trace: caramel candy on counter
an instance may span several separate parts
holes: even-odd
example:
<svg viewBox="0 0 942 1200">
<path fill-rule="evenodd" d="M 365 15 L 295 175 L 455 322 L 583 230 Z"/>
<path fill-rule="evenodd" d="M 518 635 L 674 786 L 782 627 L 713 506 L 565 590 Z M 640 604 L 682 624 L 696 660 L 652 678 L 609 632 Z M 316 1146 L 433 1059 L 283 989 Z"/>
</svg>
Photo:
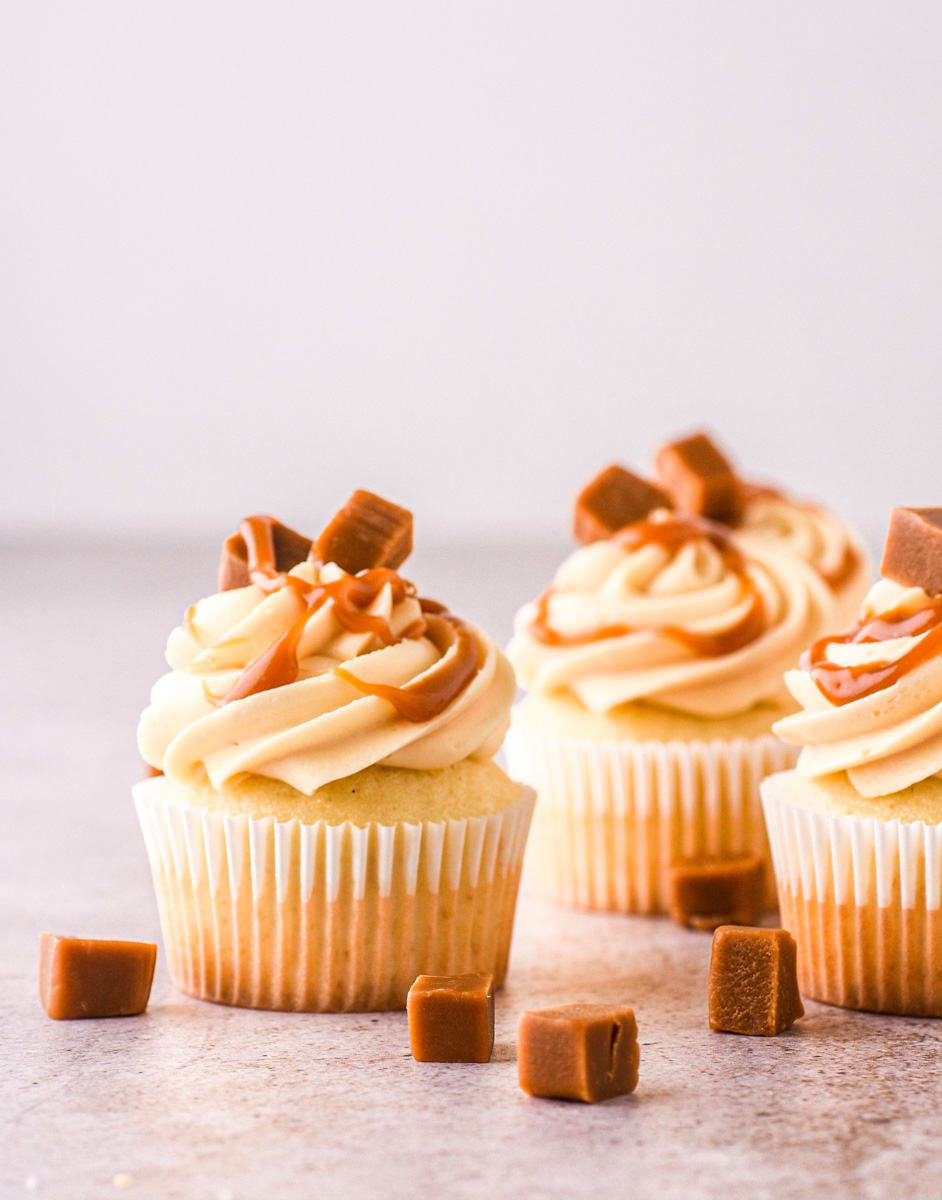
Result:
<svg viewBox="0 0 942 1200">
<path fill-rule="evenodd" d="M 916 508 L 896 507 L 891 510 L 889 527 L 881 567 L 882 576 L 907 587 L 919 587 L 930 596 L 942 595 L 942 508 Z"/>
<path fill-rule="evenodd" d="M 377 567 L 397 568 L 411 554 L 413 525 L 410 511 L 360 488 L 355 491 L 317 538 L 310 552 L 310 558 L 320 562 L 335 562 L 351 575 L 366 569 Z"/>
<path fill-rule="evenodd" d="M 714 935 L 709 976 L 709 1024 L 715 1030 L 751 1035 L 772 1036 L 787 1028 L 804 1013 L 797 982 L 796 943 L 791 934 L 785 929 L 754 928 L 730 925 L 718 928 Z"/>
<path fill-rule="evenodd" d="M 243 522 L 239 532 L 229 537 L 223 545 L 218 572 L 218 590 L 223 591 L 246 586 L 251 582 L 250 571 L 257 566 L 285 573 L 307 558 L 312 541 L 270 516 L 252 516 Z M 251 535 L 254 544 L 251 551 L 246 540 L 246 531 Z"/>
<path fill-rule="evenodd" d="M 40 936 L 39 975 L 40 999 L 48 1015 L 55 1019 L 138 1015 L 148 1004 L 158 947 L 153 943 L 61 937 L 44 932 Z"/>
<path fill-rule="evenodd" d="M 593 1004 L 570 1004 L 561 1006 L 524 1012 L 520 1019 L 518 1031 L 518 1072 L 520 1087 L 531 1096 L 596 1102 L 632 1092 L 637 1085 L 640 1054 L 635 1017 L 631 1008 L 625 1006 Z"/>
<path fill-rule="evenodd" d="M 709 437 L 702 432 L 662 447 L 657 455 L 656 463 L 659 476 L 678 509 L 715 520 L 732 524 L 738 521 L 742 513 L 744 499 L 743 488 L 730 463 Z"/>
<path fill-rule="evenodd" d="M 420 1062 L 489 1062 L 492 1053 L 494 1040 L 494 1003 L 492 974 L 484 972 L 469 972 L 463 974 L 447 976 L 420 975 L 410 988 L 407 999 L 407 1008 L 411 1053 Z"/>
<path fill-rule="evenodd" d="M 730 859 L 701 858 L 676 862 L 669 870 L 669 910 L 671 918 L 677 923 L 697 929 L 711 931 L 722 925 L 755 925 L 762 914 L 765 866 L 761 856 L 753 855 Z"/>
<path fill-rule="evenodd" d="M 642 519 L 656 508 L 673 508 L 672 501 L 664 490 L 618 465 L 611 465 L 594 478 L 578 495 L 575 504 L 573 522 L 573 536 L 583 544 L 609 538 L 620 529 Z"/>
</svg>

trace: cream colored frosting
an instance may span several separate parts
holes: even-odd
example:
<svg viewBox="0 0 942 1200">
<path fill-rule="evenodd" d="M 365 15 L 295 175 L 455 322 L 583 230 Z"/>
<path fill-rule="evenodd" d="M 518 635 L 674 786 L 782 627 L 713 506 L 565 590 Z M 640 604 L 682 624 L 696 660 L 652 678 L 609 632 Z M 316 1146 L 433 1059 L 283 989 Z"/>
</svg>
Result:
<svg viewBox="0 0 942 1200">
<path fill-rule="evenodd" d="M 541 602 L 530 603 L 519 610 L 508 654 L 523 686 L 545 694 L 568 690 L 591 712 L 606 712 L 629 701 L 642 700 L 694 715 L 714 717 L 742 712 L 760 702 L 782 696 L 782 672 L 797 661 L 800 651 L 833 620 L 836 603 L 832 590 L 802 558 L 753 538 L 747 546 L 728 531 L 702 523 L 715 537 L 693 536 L 674 553 L 653 542 L 632 550 L 620 536 L 578 548 L 562 565 L 542 602 L 548 626 L 560 635 L 590 638 L 577 644 L 550 645 L 538 636 Z M 695 635 L 727 633 L 740 623 L 753 603 L 750 587 L 760 599 L 764 615 L 752 638 L 731 652 L 707 655 L 686 645 L 668 627 Z M 738 571 L 718 546 L 729 544 L 741 565 Z M 652 520 L 691 520 L 660 512 Z M 603 635 L 620 627 L 628 632 Z"/>
<path fill-rule="evenodd" d="M 837 598 L 834 628 L 843 628 L 854 620 L 870 582 L 869 556 L 861 539 L 846 525 L 832 514 L 812 504 L 802 504 L 772 491 L 761 490 L 747 500 L 737 533 L 747 543 L 757 540 L 776 545 L 797 555 L 810 565 L 830 583 Z"/>
<path fill-rule="evenodd" d="M 467 685 L 436 718 L 417 722 L 402 718 L 387 699 L 367 694 L 336 672 L 338 668 L 364 681 L 401 688 L 417 680 L 455 650 L 454 646 L 441 650 L 428 635 L 412 635 L 423 611 L 412 593 L 397 602 L 388 584 L 365 611 L 385 619 L 396 641 L 383 646 L 374 634 L 345 632 L 336 619 L 332 599 L 321 605 L 306 621 L 298 649 L 298 673 L 296 681 L 220 704 L 247 666 L 297 623 L 304 611 L 297 592 L 287 586 L 266 592 L 254 584 L 214 594 L 193 606 L 168 641 L 167 659 L 172 671 L 157 681 L 137 732 L 143 759 L 180 783 L 208 778 L 215 788 L 248 772 L 280 780 L 309 795 L 322 785 L 375 764 L 422 769 L 445 767 L 467 758 L 488 759 L 496 753 L 505 733 L 515 689 L 512 669 L 493 641 L 464 622 L 477 648 L 478 668 Z M 304 562 L 289 572 L 311 584 L 328 583 L 345 575 L 338 565 Z"/>
<path fill-rule="evenodd" d="M 776 723 L 773 730 L 785 741 L 803 747 L 796 768 L 807 777 L 819 777 L 844 770 L 857 792 L 866 798 L 889 795 L 928 778 L 942 774 L 942 655 L 933 655 L 906 672 L 894 683 L 847 703 L 835 704 L 821 692 L 812 675 L 810 662 L 785 674 L 786 685 L 803 710 Z M 932 632 L 930 628 L 915 636 L 896 637 L 880 641 L 827 643 L 823 662 L 853 668 L 894 663 L 915 649 Z M 891 614 L 920 611 L 929 607 L 930 600 L 920 588 L 907 588 L 886 579 L 873 585 L 862 606 L 860 624 Z"/>
</svg>

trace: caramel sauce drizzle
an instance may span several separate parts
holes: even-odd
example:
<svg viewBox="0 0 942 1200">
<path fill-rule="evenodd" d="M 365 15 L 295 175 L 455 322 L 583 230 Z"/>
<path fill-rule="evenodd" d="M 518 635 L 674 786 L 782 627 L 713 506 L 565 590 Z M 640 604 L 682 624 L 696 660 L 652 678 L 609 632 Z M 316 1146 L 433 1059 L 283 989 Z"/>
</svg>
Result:
<svg viewBox="0 0 942 1200">
<path fill-rule="evenodd" d="M 536 614 L 528 629 L 535 640 L 550 646 L 578 646 L 641 632 L 659 633 L 675 639 L 700 657 L 718 657 L 735 652 L 761 635 L 769 624 L 763 599 L 747 570 L 742 556 L 724 529 L 704 519 L 687 515 L 673 515 L 662 521 L 645 520 L 624 528 L 613 538 L 631 552 L 648 545 L 659 545 L 672 557 L 691 540 L 706 539 L 718 551 L 727 569 L 737 577 L 743 594 L 749 598 L 749 606 L 741 618 L 730 628 L 716 633 L 705 633 L 670 625 L 641 629 L 618 623 L 582 634 L 564 634 L 552 627 L 549 620 L 549 607 L 556 590 L 551 587 L 536 600 Z"/>
<path fill-rule="evenodd" d="M 421 615 L 396 636 L 384 618 L 366 611 L 385 587 L 390 586 L 394 604 L 415 594 L 413 586 L 388 567 L 369 568 L 356 575 L 344 575 L 328 583 L 311 584 L 298 577 L 277 570 L 270 524 L 251 516 L 239 526 L 246 545 L 250 579 L 267 595 L 288 586 L 299 599 L 301 610 L 297 620 L 275 642 L 248 664 L 219 704 L 224 704 L 297 681 L 300 670 L 298 650 L 307 622 L 325 603 L 332 602 L 332 614 L 344 631 L 371 634 L 387 647 L 403 639 L 427 636 L 442 653 L 442 660 L 421 680 L 400 688 L 380 683 L 368 683 L 337 667 L 335 673 L 366 693 L 377 695 L 388 701 L 404 719 L 421 724 L 436 717 L 465 689 L 481 665 L 476 640 L 468 626 L 435 601 L 420 599 Z M 454 646 L 456 651 L 447 659 L 446 654 Z"/>
<path fill-rule="evenodd" d="M 942 652 L 942 597 L 932 600 L 928 607 L 915 610 L 896 610 L 861 623 L 845 634 L 822 637 L 804 652 L 800 660 L 800 667 L 808 672 L 822 694 L 836 707 L 873 694 L 894 684 L 919 665 Z M 896 638 L 922 636 L 921 641 L 895 661 L 879 663 L 864 663 L 853 666 L 840 666 L 826 660 L 827 648 L 830 644 L 870 644 Z"/>
<path fill-rule="evenodd" d="M 449 613 L 437 614 L 428 613 L 426 634 L 442 655 L 440 662 L 420 679 L 401 687 L 379 683 L 367 683 L 344 668 L 336 667 L 334 673 L 365 693 L 378 696 L 390 702 L 401 717 L 417 723 L 424 722 L 440 714 L 467 685 L 481 667 L 481 657 L 476 640 L 468 627 L 458 618 Z M 453 660 L 447 661 L 445 656 L 454 647 Z"/>
<path fill-rule="evenodd" d="M 847 583 L 857 570 L 860 564 L 860 556 L 850 543 L 846 543 L 841 561 L 835 568 L 828 570 L 817 568 L 819 574 L 833 591 L 838 591 Z"/>
</svg>

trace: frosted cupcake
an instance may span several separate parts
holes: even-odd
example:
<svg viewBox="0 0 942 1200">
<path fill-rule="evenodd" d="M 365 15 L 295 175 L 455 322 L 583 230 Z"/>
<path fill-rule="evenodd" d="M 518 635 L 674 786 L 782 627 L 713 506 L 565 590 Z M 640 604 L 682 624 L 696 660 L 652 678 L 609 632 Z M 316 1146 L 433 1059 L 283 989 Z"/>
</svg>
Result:
<svg viewBox="0 0 942 1200">
<path fill-rule="evenodd" d="M 759 779 L 791 762 L 791 751 L 771 735 L 772 723 L 790 710 L 781 675 L 835 615 L 834 591 L 803 558 L 760 539 L 740 539 L 728 525 L 661 507 L 578 549 L 562 564 L 549 590 L 519 612 L 508 653 L 528 696 L 515 708 L 507 748 L 511 772 L 533 784 L 539 795 L 528 860 L 528 883 L 544 896 L 577 906 L 647 913 L 667 912 L 669 866 L 685 858 L 769 855 L 758 791 Z M 652 502 L 648 482 L 631 477 L 641 508 Z M 769 878 L 766 902 L 774 905 L 774 888 Z"/>
<path fill-rule="evenodd" d="M 820 638 L 785 679 L 801 711 L 778 722 L 775 733 L 801 750 L 796 769 L 768 778 L 763 789 L 783 921 L 799 942 L 799 981 L 805 995 L 849 1008 L 942 1017 L 942 510 L 893 509 L 880 580 L 867 595 L 856 623 L 844 633 Z"/>
<path fill-rule="evenodd" d="M 395 570 L 411 549 L 411 516 L 370 494 L 358 491 L 314 543 L 269 518 L 248 518 L 223 550 L 219 592 L 193 605 L 167 643 L 170 672 L 157 682 L 138 730 L 143 758 L 163 774 L 135 785 L 134 795 L 150 856 L 170 972 L 181 990 L 204 999 L 252 1007 L 322 1011 L 402 1008 L 416 975 L 489 970 L 499 985 L 506 971 L 519 874 L 534 797 L 491 761 L 503 737 L 514 692 L 513 670 L 489 637 L 435 602 L 418 598 L 414 587 Z"/>
</svg>

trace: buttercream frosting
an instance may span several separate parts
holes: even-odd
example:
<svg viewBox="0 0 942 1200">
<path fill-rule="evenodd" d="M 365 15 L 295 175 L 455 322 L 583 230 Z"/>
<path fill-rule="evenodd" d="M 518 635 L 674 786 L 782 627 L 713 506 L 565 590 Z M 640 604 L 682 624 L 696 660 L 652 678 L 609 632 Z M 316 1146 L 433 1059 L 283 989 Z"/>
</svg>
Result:
<svg viewBox="0 0 942 1200">
<path fill-rule="evenodd" d="M 796 770 L 807 776 L 816 777 L 843 771 L 861 797 L 887 796 L 928 778 L 942 774 L 942 599 L 928 597 L 924 591 L 883 579 L 875 583 L 864 600 L 858 622 L 845 634 L 822 639 L 803 656 L 800 667 L 786 672 L 785 684 L 803 710 L 776 723 L 773 731 L 784 740 L 802 747 Z"/>
<path fill-rule="evenodd" d="M 227 589 L 197 602 L 170 636 L 166 652 L 171 671 L 158 680 L 139 725 L 138 742 L 145 761 L 180 783 L 207 779 L 216 787 L 247 773 L 278 779 L 309 795 L 322 785 L 375 764 L 421 769 L 445 767 L 467 758 L 488 759 L 496 753 L 505 733 L 515 688 L 512 668 L 488 636 L 435 603 L 419 600 L 413 587 L 390 569 L 350 576 L 335 564 L 304 561 L 285 575 L 255 576 L 249 586 Z M 289 681 L 252 690 L 268 654 L 291 639 L 297 667 Z M 451 674 L 454 694 L 440 692 L 428 718 L 429 703 L 416 703 L 443 674 Z M 357 613 L 373 620 L 350 622 L 340 596 L 349 594 L 360 589 Z M 455 683 L 457 658 L 464 663 Z"/>
<path fill-rule="evenodd" d="M 869 557 L 863 543 L 856 533 L 830 512 L 813 504 L 800 502 L 784 496 L 772 489 L 753 488 L 745 503 L 737 533 L 748 544 L 754 541 L 775 545 L 796 555 L 815 569 L 834 591 L 837 601 L 834 627 L 841 628 L 853 621 L 870 581 Z"/>
<path fill-rule="evenodd" d="M 782 696 L 782 672 L 796 662 L 801 651 L 834 617 L 837 599 L 823 577 L 802 558 L 757 536 L 745 540 L 719 524 L 662 510 L 610 538 L 581 547 L 561 565 L 548 592 L 519 611 L 508 654 L 523 686 L 545 694 L 568 689 L 589 711 L 604 712 L 638 699 L 697 716 L 722 717 Z"/>
</svg>

